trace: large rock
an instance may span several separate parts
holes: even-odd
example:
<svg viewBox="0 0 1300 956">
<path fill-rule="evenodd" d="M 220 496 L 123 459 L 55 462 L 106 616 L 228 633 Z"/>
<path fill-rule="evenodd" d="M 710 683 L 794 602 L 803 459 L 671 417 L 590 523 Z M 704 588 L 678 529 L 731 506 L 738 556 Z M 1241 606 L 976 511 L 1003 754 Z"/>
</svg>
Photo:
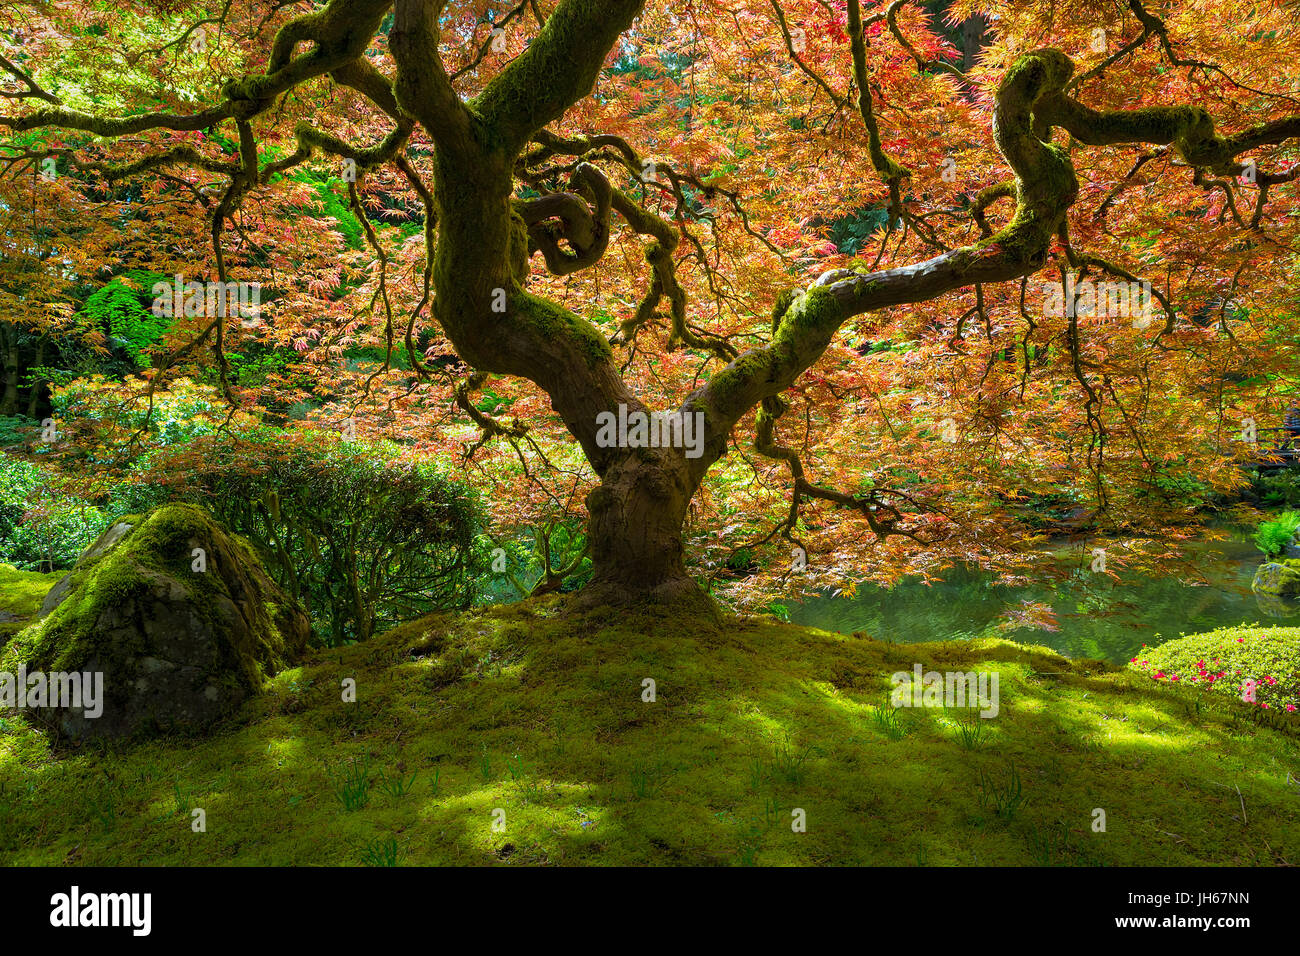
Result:
<svg viewBox="0 0 1300 956">
<path fill-rule="evenodd" d="M 1265 563 L 1257 569 L 1252 584 L 1259 609 L 1267 616 L 1277 618 L 1295 617 L 1300 611 L 1300 559 L 1284 558 L 1279 561 Z"/>
<path fill-rule="evenodd" d="M 311 626 L 304 612 L 269 578 L 249 544 L 222 529 L 200 507 L 172 503 L 115 523 L 81 556 L 73 570 L 47 596 L 40 621 L 23 630 L 4 648 L 0 671 L 14 673 L 24 664 L 28 673 L 103 673 L 103 712 L 98 718 L 85 715 L 86 708 L 31 708 L 26 713 L 68 738 L 153 736 L 162 733 L 200 733 L 239 708 L 247 698 L 258 693 L 265 678 L 298 660 L 305 650 Z"/>
<path fill-rule="evenodd" d="M 1269 562 L 1262 565 L 1257 569 L 1252 582 L 1252 589 L 1256 594 L 1285 599 L 1295 599 L 1300 596 L 1300 560 L 1289 558 L 1276 562 Z"/>
</svg>

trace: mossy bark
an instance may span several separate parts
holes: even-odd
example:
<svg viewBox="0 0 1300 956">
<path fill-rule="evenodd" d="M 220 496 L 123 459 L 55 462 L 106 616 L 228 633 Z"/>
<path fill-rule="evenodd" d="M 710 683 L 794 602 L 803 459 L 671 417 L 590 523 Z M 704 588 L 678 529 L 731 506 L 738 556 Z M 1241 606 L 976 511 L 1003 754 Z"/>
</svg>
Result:
<svg viewBox="0 0 1300 956">
<path fill-rule="evenodd" d="M 511 201 L 515 160 L 534 134 L 590 90 L 610 48 L 642 4 L 633 0 L 595 0 L 560 4 L 535 42 L 470 104 L 459 101 L 435 56 L 428 56 L 438 39 L 438 23 L 427 6 L 399 0 L 390 41 L 399 70 L 395 90 L 402 108 L 419 119 L 438 141 L 433 192 L 439 226 L 433 265 L 435 316 L 463 359 L 481 371 L 525 377 L 541 386 L 602 480 L 589 499 L 589 542 L 596 575 L 583 600 L 611 604 L 701 596 L 698 587 L 685 571 L 682 526 L 700 476 L 689 469 L 682 449 L 606 448 L 597 442 L 599 415 L 625 406 L 631 411 L 648 411 L 624 383 L 606 338 L 591 323 L 558 304 L 526 292 L 526 230 Z"/>
<path fill-rule="evenodd" d="M 600 412 L 646 410 L 625 385 L 602 332 L 578 315 L 526 291 L 529 227 L 512 203 L 515 165 L 525 147 L 568 109 L 591 92 L 611 50 L 645 4 L 643 0 L 559 0 L 532 41 L 467 104 L 456 91 L 439 55 L 444 3 L 433 0 L 331 0 L 283 25 L 275 37 L 265 72 L 227 82 L 222 102 L 196 113 L 147 112 L 125 117 L 98 117 L 57 104 L 15 118 L 0 114 L 0 126 L 15 132 L 57 126 L 115 137 L 156 129 L 195 131 L 234 119 L 239 125 L 242 158 L 232 177 L 240 193 L 259 178 L 251 118 L 271 109 L 282 93 L 323 74 L 364 94 L 398 124 L 380 146 L 359 152 L 327 133 L 300 128 L 300 149 L 321 148 L 367 160 L 390 155 L 418 122 L 435 144 L 435 180 L 426 235 L 432 247 L 435 316 L 461 356 L 479 371 L 524 377 L 540 385 L 603 481 L 592 503 L 591 540 L 599 585 L 621 585 L 633 596 L 687 587 L 681 559 L 681 521 L 704 473 L 725 452 L 731 431 L 749 410 L 780 393 L 817 360 L 848 318 L 896 305 L 927 301 L 964 286 L 1021 279 L 1041 268 L 1079 188 L 1068 155 L 1051 142 L 1053 127 L 1064 128 L 1081 144 L 1168 143 L 1192 166 L 1228 176 L 1242 170 L 1238 155 L 1300 135 L 1300 115 L 1274 119 L 1224 137 L 1203 108 L 1178 105 L 1100 112 L 1072 99 L 1067 90 L 1074 63 L 1057 49 L 1035 50 L 1016 58 L 996 93 L 994 137 L 1015 179 L 983 192 L 975 205 L 984 240 L 915 264 L 876 272 L 836 270 L 778 304 L 771 343 L 739 356 L 683 404 L 681 411 L 706 415 L 705 454 L 693 460 L 600 447 L 595 441 Z M 610 202 L 637 231 L 657 238 L 648 250 L 660 292 L 672 302 L 674 342 L 715 349 L 718 345 L 692 336 L 685 321 L 684 296 L 671 274 L 673 230 L 617 196 L 597 195 L 595 224 L 603 228 Z M 870 166 L 889 185 L 891 214 L 901 213 L 901 183 L 909 172 L 885 153 L 872 106 L 861 5 L 855 0 L 846 9 L 858 108 L 868 132 Z M 393 82 L 364 57 L 391 8 L 393 19 L 386 41 L 396 66 Z M 600 257 L 605 236 L 581 229 L 580 255 L 549 255 L 566 270 L 584 267 Z M 1017 206 L 1010 221 L 994 234 L 982 214 L 990 202 L 1013 195 Z M 179 159 L 204 167 L 205 160 L 183 145 L 129 167 L 137 172 Z M 1159 21 L 1134 6 L 1145 30 L 1164 30 Z M 227 208 L 223 202 L 213 219 L 215 244 Z"/>
<path fill-rule="evenodd" d="M 621 458 L 602 475 L 601 485 L 586 498 L 590 517 L 588 536 L 595 573 L 583 596 L 583 604 L 618 604 L 633 600 L 675 603 L 700 599 L 699 588 L 685 571 L 682 527 L 696 487 L 679 449 L 640 449 Z"/>
</svg>

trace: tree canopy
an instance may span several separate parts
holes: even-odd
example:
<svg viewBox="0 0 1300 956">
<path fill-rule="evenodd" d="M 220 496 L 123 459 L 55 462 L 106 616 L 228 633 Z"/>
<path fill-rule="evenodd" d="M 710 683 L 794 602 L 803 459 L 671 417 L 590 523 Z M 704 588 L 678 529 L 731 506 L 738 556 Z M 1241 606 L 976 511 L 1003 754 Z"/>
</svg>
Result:
<svg viewBox="0 0 1300 956">
<path fill-rule="evenodd" d="M 447 459 L 491 491 L 497 530 L 586 523 L 593 600 L 694 595 L 702 584 L 741 604 L 787 588 L 846 587 L 975 560 L 1014 574 L 1030 559 L 1042 529 L 1024 518 L 1027 502 L 1060 501 L 1092 533 L 1177 537 L 1196 521 L 1197 503 L 1243 483 L 1238 463 L 1261 428 L 1280 422 L 1297 371 L 1294 261 L 1300 59 L 1294 4 L 1279 2 L 1056 0 L 862 3 L 858 0 L 331 0 L 327 3 L 12 1 L 0 12 L 0 309 L 12 340 L 57 341 L 103 356 L 124 338 L 133 357 L 111 388 L 116 401 L 151 404 L 176 383 L 202 382 L 229 405 L 231 417 L 387 440 Z M 152 278 L 256 287 L 261 303 L 254 316 L 223 308 L 148 312 Z M 672 412 L 702 423 L 701 450 L 603 440 L 600 423 L 621 412 Z M 956 27 L 982 22 L 978 50 Z"/>
</svg>

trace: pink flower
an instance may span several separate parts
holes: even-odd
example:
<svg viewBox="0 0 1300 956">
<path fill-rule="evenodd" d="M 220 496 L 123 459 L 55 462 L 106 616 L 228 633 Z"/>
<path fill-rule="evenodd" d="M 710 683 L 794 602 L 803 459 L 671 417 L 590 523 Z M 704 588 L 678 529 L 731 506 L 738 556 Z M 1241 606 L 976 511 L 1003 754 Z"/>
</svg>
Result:
<svg viewBox="0 0 1300 956">
<path fill-rule="evenodd" d="M 1296 712 L 1296 706 L 1291 704 L 1286 704 L 1285 709 L 1289 712 Z"/>
</svg>

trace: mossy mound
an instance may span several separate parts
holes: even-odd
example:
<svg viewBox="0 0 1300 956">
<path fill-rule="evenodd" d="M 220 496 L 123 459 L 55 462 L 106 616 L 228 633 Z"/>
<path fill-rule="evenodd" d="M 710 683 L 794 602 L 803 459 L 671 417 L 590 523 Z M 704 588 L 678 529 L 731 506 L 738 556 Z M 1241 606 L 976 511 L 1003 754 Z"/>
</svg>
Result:
<svg viewBox="0 0 1300 956">
<path fill-rule="evenodd" d="M 1222 694 L 1263 709 L 1300 713 L 1300 628 L 1288 627 L 1270 628 L 1239 626 L 1179 638 L 1143 652 L 1131 662 L 1131 666 L 1155 679 L 1190 690 Z M 1253 695 L 1246 684 L 1254 681 Z M 1253 702 L 1242 699 L 1252 696 Z"/>
<path fill-rule="evenodd" d="M 0 819 L 0 865 L 649 865 L 1284 865 L 1297 863 L 1300 719 L 1218 700 L 1197 708 L 1184 694 L 1124 667 L 1063 658 L 1047 649 L 991 639 L 900 645 L 780 623 L 766 616 L 716 621 L 641 609 L 575 613 L 562 595 L 517 604 L 421 619 L 355 646 L 317 651 L 303 666 L 280 673 L 227 732 L 198 740 L 160 740 L 127 747 L 59 752 L 20 719 L 0 723 L 0 792 L 10 794 Z M 958 709 L 890 707 L 891 674 L 924 669 L 999 673 L 1000 710 L 989 720 Z M 206 809 L 208 833 L 191 831 L 189 808 Z M 1029 803 L 1006 802 L 1016 779 Z"/>
<path fill-rule="evenodd" d="M 73 571 L 51 589 L 42 607 L 43 619 L 14 636 L 0 655 L 0 671 L 103 674 L 102 713 L 95 717 L 84 707 L 47 707 L 30 711 L 37 721 L 67 738 L 148 736 L 163 733 L 194 733 L 206 730 L 260 691 L 264 681 L 303 655 L 309 634 L 309 620 L 267 575 L 250 545 L 225 531 L 203 510 L 191 505 L 171 504 L 117 521 L 80 557 Z"/>
</svg>

